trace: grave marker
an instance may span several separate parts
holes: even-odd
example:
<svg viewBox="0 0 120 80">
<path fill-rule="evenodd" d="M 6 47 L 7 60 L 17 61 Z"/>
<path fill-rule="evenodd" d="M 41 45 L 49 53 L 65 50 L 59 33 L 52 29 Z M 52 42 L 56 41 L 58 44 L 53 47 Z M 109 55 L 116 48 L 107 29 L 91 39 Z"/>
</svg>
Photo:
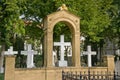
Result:
<svg viewBox="0 0 120 80">
<path fill-rule="evenodd" d="M 62 66 L 67 66 L 67 61 L 64 60 L 64 47 L 67 46 L 71 46 L 71 43 L 69 42 L 64 42 L 64 35 L 61 35 L 60 38 L 60 42 L 54 42 L 54 46 L 60 46 L 60 53 L 61 51 L 60 55 L 60 59 L 58 63 L 58 66 L 64 67 Z"/>
<path fill-rule="evenodd" d="M 96 55 L 96 52 L 91 51 L 91 46 L 87 46 L 87 51 L 83 51 L 83 55 L 87 55 L 88 57 L 88 67 L 91 67 L 92 65 L 91 57 L 92 55 Z"/>
<path fill-rule="evenodd" d="M 9 51 L 5 51 L 4 55 L 13 55 L 19 53 L 17 51 L 13 51 L 13 46 L 9 46 L 11 47 L 7 50 Z"/>
<path fill-rule="evenodd" d="M 9 46 L 11 47 L 6 51 L 5 50 L 4 55 L 13 55 L 18 53 L 18 51 L 13 51 L 13 46 Z M 4 70 L 3 65 L 0 70 L 0 73 L 4 73 Z"/>
<path fill-rule="evenodd" d="M 119 57 L 117 57 L 117 61 L 115 63 L 115 72 L 118 72 L 119 76 L 120 74 L 120 61 Z"/>
<path fill-rule="evenodd" d="M 35 67 L 34 62 L 33 64 L 34 59 L 33 59 L 35 54 L 37 54 L 37 51 L 32 50 L 32 45 L 31 44 L 27 44 L 27 51 L 21 51 L 21 54 L 27 55 L 27 68 L 31 68 Z"/>
</svg>

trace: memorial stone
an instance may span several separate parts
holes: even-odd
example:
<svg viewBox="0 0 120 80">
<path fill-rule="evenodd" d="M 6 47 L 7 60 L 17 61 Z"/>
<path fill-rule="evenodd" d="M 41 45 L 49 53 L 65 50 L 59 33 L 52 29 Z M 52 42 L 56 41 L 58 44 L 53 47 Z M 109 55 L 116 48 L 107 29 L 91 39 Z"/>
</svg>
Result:
<svg viewBox="0 0 120 80">
<path fill-rule="evenodd" d="M 64 42 L 64 35 L 61 35 L 60 38 L 60 42 L 54 42 L 54 46 L 60 46 L 60 60 L 58 62 L 58 66 L 61 67 L 67 66 L 67 62 L 68 61 L 64 60 L 64 47 L 67 46 L 71 46 L 71 43 L 69 42 Z"/>
<path fill-rule="evenodd" d="M 6 51 L 5 50 L 4 55 L 11 55 L 18 54 L 18 51 L 13 51 L 13 46 L 9 46 L 11 47 Z M 4 69 L 2 65 L 0 72 L 0 73 L 4 73 Z"/>
<path fill-rule="evenodd" d="M 13 51 L 13 46 L 9 46 L 11 47 L 7 50 L 9 51 L 5 51 L 4 55 L 13 55 L 19 53 L 17 51 Z"/>
<path fill-rule="evenodd" d="M 34 59 L 34 55 L 37 54 L 37 51 L 32 50 L 32 45 L 31 44 L 27 44 L 27 51 L 21 51 L 21 54 L 27 55 L 27 68 L 31 68 L 35 67 L 34 62 L 33 63 Z"/>
<path fill-rule="evenodd" d="M 92 65 L 92 61 L 91 57 L 92 55 L 96 55 L 96 52 L 91 51 L 91 46 L 87 46 L 87 51 L 83 51 L 83 55 L 87 55 L 88 57 L 88 67 L 91 67 Z"/>
</svg>

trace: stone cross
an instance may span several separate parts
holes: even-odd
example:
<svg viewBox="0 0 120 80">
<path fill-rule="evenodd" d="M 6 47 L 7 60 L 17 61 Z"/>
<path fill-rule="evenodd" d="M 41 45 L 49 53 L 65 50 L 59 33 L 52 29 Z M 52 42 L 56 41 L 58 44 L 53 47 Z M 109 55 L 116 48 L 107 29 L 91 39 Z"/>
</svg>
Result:
<svg viewBox="0 0 120 80">
<path fill-rule="evenodd" d="M 60 46 L 60 53 L 61 51 L 60 56 L 60 61 L 58 62 L 58 66 L 67 66 L 67 61 L 64 60 L 64 47 L 67 46 L 71 46 L 71 43 L 69 42 L 64 42 L 64 35 L 61 35 L 60 38 L 60 42 L 54 42 L 54 46 Z"/>
<path fill-rule="evenodd" d="M 37 54 L 37 51 L 32 50 L 32 45 L 31 44 L 27 44 L 27 51 L 21 51 L 21 54 L 27 55 L 27 68 L 31 68 L 35 67 L 34 62 L 33 64 L 34 59 L 32 58 L 34 58 L 34 54 Z"/>
<path fill-rule="evenodd" d="M 88 55 L 88 67 L 91 67 L 92 65 L 91 57 L 92 55 L 96 55 L 96 52 L 92 52 L 91 50 L 91 46 L 87 46 L 87 51 L 83 51 L 83 55 Z"/>
<path fill-rule="evenodd" d="M 9 51 L 5 51 L 4 55 L 13 55 L 19 53 L 17 51 L 13 51 L 13 46 L 9 46 L 11 47 L 7 50 Z"/>
<path fill-rule="evenodd" d="M 11 47 L 6 51 L 5 50 L 4 55 L 13 55 L 18 53 L 18 51 L 13 51 L 13 46 L 9 46 Z M 0 73 L 4 73 L 4 68 L 2 67 L 0 71 Z"/>
</svg>

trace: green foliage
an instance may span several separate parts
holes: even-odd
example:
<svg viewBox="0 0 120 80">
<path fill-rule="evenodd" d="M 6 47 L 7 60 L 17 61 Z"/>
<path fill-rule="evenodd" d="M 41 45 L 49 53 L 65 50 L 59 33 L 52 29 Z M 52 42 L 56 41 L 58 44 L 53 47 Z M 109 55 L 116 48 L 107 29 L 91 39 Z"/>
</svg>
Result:
<svg viewBox="0 0 120 80">
<path fill-rule="evenodd" d="M 25 34 L 24 25 L 23 19 L 22 21 L 19 17 L 20 15 L 20 9 L 18 5 L 17 6 L 18 1 L 17 0 L 7 1 L 3 1 L 5 0 L 1 1 L 0 3 L 2 6 L 0 8 L 0 13 L 1 11 L 0 16 L 0 25 L 1 39 L 1 43 L 4 43 L 8 45 L 12 45 L 13 41 L 14 43 L 15 35 L 21 35 Z"/>
<path fill-rule="evenodd" d="M 101 45 L 100 41 L 106 37 L 108 37 L 112 39 L 114 39 L 118 38 L 119 40 L 119 45 L 120 43 L 120 19 L 120 0 L 0 0 L 0 44 L 4 44 L 11 45 L 14 43 L 20 45 L 15 48 L 19 49 L 20 46 L 23 46 L 19 44 L 21 43 L 23 39 L 20 39 L 19 36 L 23 36 L 24 35 L 29 37 L 28 41 L 33 44 L 35 40 L 40 40 L 40 42 L 42 42 L 44 34 L 44 31 L 43 26 L 41 26 L 45 16 L 52 13 L 57 11 L 58 7 L 59 7 L 63 4 L 66 4 L 67 7 L 70 12 L 80 17 L 80 27 L 81 35 L 86 37 L 86 45 L 90 43 L 94 44 L 98 41 Z M 58 41 L 59 39 L 59 35 L 64 34 L 68 36 L 64 38 L 66 41 L 70 41 L 71 39 L 71 34 L 70 30 L 66 24 L 59 22 L 61 23 L 57 23 L 54 28 L 54 41 Z M 24 21 L 29 21 L 32 23 L 28 24 L 24 24 Z M 22 15 L 25 17 L 22 19 L 18 18 Z M 38 66 L 42 63 L 40 60 L 40 64 L 36 65 Z M 37 26 L 38 24 L 40 27 L 39 29 Z M 16 39 L 16 35 L 18 36 Z M 38 59 L 38 58 L 39 57 L 35 58 Z"/>
<path fill-rule="evenodd" d="M 0 80 L 4 80 L 4 74 L 1 74 L 0 72 Z"/>
<path fill-rule="evenodd" d="M 14 36 L 14 34 L 22 34 L 26 33 L 26 35 L 30 37 L 32 41 L 33 41 L 40 38 L 44 35 L 42 27 L 40 28 L 42 29 L 37 28 L 37 25 L 42 24 L 42 22 L 45 16 L 52 13 L 53 12 L 57 11 L 58 7 L 60 7 L 63 3 L 67 5 L 69 11 L 74 14 L 80 17 L 81 20 L 80 25 L 81 34 L 84 36 L 86 36 L 88 40 L 94 42 L 98 42 L 106 36 L 106 30 L 107 30 L 112 27 L 109 26 L 118 26 L 115 24 L 119 24 L 119 18 L 116 14 L 116 12 L 115 8 L 116 8 L 115 4 L 118 4 L 119 4 L 119 0 L 114 0 L 114 4 L 113 5 L 113 0 L 91 0 L 75 0 L 77 1 L 71 0 L 33 0 L 35 1 L 27 0 L 16 0 L 12 1 L 1 1 L 2 7 L 0 7 L 1 12 L 0 13 L 0 21 L 1 19 L 0 26 L 0 32 L 2 33 L 2 37 L 1 40 L 2 40 L 9 44 L 10 42 L 10 38 Z M 66 26 L 57 24 L 54 30 L 54 35 L 55 37 L 60 35 L 61 33 L 65 32 L 65 34 L 69 35 L 70 31 Z M 31 21 L 33 22 L 24 29 L 24 25 L 23 20 L 19 19 L 20 14 L 21 15 L 24 15 L 24 18 L 22 18 L 26 21 Z M 120 29 L 116 29 L 116 27 L 115 27 L 109 31 L 108 32 L 112 31 L 111 30 L 115 33 L 120 31 Z M 114 18 L 115 14 L 117 18 L 118 19 L 114 19 Z M 120 8 L 119 5 L 117 5 L 118 7 L 119 8 Z M 64 27 L 59 27 L 59 26 L 63 26 Z M 111 25 L 111 21 L 113 22 Z M 114 22 L 118 21 L 117 22 L 117 23 Z M 63 28 L 65 29 L 62 29 Z"/>
<path fill-rule="evenodd" d="M 90 0 L 79 0 L 75 1 L 71 0 L 67 1 L 65 0 L 54 0 L 56 4 L 57 7 L 61 6 L 61 4 L 65 3 L 68 7 L 69 11 L 70 11 L 75 14 L 81 17 L 81 33 L 90 38 L 91 41 L 98 41 L 104 36 L 100 35 L 104 30 L 104 29 L 110 25 L 111 18 L 109 16 L 107 12 L 112 6 L 112 4 L 111 6 L 112 0 L 107 1 L 103 0 L 105 1 L 97 0 L 98 1 Z"/>
<path fill-rule="evenodd" d="M 35 55 L 35 59 L 34 60 L 36 68 L 37 67 L 42 67 L 43 65 L 43 56 L 41 55 Z"/>
<path fill-rule="evenodd" d="M 56 24 L 53 31 L 53 35 L 54 41 L 59 41 L 60 39 L 60 35 L 65 35 L 66 37 L 65 36 L 65 41 L 67 41 L 71 42 L 71 33 L 69 27 L 65 24 L 61 22 L 60 22 Z"/>
<path fill-rule="evenodd" d="M 120 48 L 120 35 L 119 37 L 120 33 L 120 1 L 118 0 L 113 0 L 113 4 L 112 2 L 113 5 L 109 11 L 108 12 L 111 19 L 112 19 L 110 25 L 106 28 L 104 30 L 102 34 L 102 36 L 103 34 L 105 38 L 106 37 L 110 39 L 110 40 L 114 42 L 114 44 L 118 44 L 118 48 Z"/>
<path fill-rule="evenodd" d="M 103 0 L 104 1 L 99 0 L 95 1 L 96 0 L 75 0 L 77 1 L 69 0 L 36 0 L 33 1 L 29 0 L 16 0 L 16 1 L 12 3 L 10 2 L 7 4 L 11 4 L 11 6 L 8 6 L 6 10 L 7 11 L 9 11 L 9 13 L 16 12 L 15 15 L 10 15 L 15 17 L 13 18 L 16 19 L 16 15 L 22 15 L 26 16 L 24 18 L 24 20 L 29 21 L 33 21 L 32 24 L 32 26 L 27 27 L 26 30 L 26 35 L 28 35 L 32 38 L 35 37 L 34 38 L 38 36 L 38 37 L 41 36 L 37 34 L 43 34 L 42 30 L 40 30 L 39 33 L 32 33 L 35 32 L 37 32 L 38 30 L 36 27 L 37 24 L 41 24 L 43 20 L 43 19 L 46 15 L 51 14 L 51 13 L 56 11 L 58 7 L 60 7 L 64 2 L 67 6 L 69 11 L 78 16 L 81 18 L 81 34 L 85 35 L 85 36 L 89 37 L 89 40 L 94 42 L 98 41 L 103 38 L 103 35 L 100 34 L 104 32 L 104 31 L 110 24 L 112 18 L 111 18 L 109 14 L 109 10 L 113 7 L 112 2 L 112 0 L 107 1 Z M 10 19 L 6 21 L 8 21 L 10 23 L 5 26 L 11 25 L 13 24 L 13 20 L 12 22 Z M 23 32 L 24 32 L 22 27 L 21 27 L 16 30 L 14 31 L 20 32 L 17 30 L 21 30 Z M 56 32 L 61 27 L 57 27 L 59 28 L 54 30 L 56 30 L 55 32 L 56 34 L 54 35 L 58 36 L 59 30 L 57 34 Z M 65 31 L 69 33 L 69 29 L 68 29 Z M 11 28 L 9 27 L 6 29 L 11 30 Z M 33 32 L 30 33 L 31 29 L 33 29 Z M 8 37 L 10 36 L 7 33 Z M 19 22 L 18 24 L 20 25 Z M 17 2 L 17 6 L 16 4 Z M 33 36 L 35 35 L 37 36 Z M 37 31 L 34 31 L 35 30 Z"/>
</svg>

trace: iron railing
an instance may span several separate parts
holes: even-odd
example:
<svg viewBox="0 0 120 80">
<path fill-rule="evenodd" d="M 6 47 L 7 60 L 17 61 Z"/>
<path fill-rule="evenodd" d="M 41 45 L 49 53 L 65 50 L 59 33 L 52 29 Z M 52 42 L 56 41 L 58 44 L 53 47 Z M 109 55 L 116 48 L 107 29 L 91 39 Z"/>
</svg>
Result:
<svg viewBox="0 0 120 80">
<path fill-rule="evenodd" d="M 89 71 L 89 70 L 86 72 L 66 72 L 62 71 L 62 80 L 120 80 L 120 76 L 114 72 L 102 72 L 104 71 L 99 72 Z"/>
</svg>

